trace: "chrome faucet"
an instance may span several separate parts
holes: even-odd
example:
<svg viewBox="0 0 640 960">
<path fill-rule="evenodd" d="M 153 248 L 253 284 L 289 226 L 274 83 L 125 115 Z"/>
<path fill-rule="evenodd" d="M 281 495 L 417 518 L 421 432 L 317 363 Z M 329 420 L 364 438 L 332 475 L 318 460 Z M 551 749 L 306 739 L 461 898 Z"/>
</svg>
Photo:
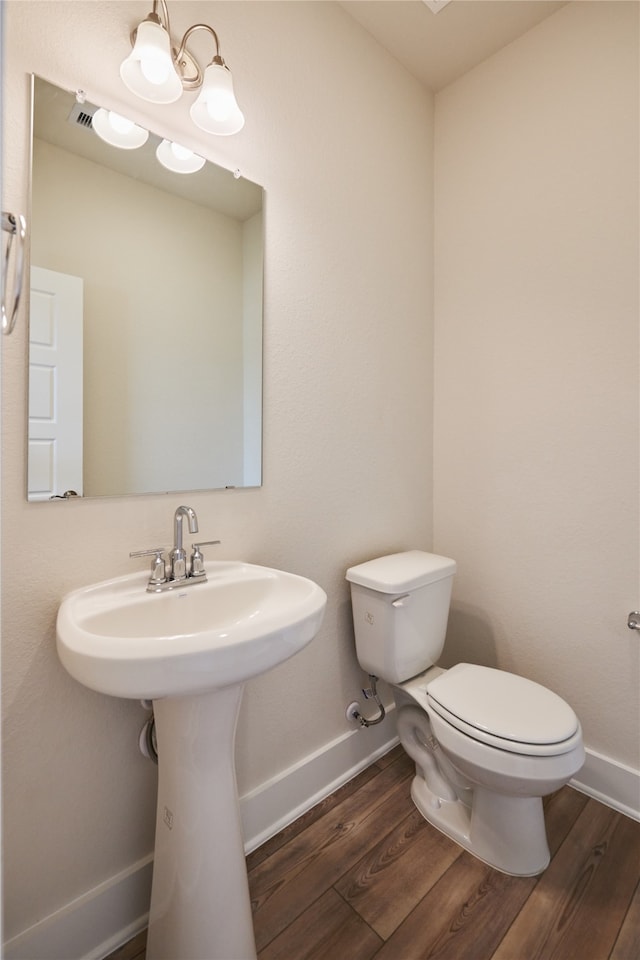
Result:
<svg viewBox="0 0 640 960">
<path fill-rule="evenodd" d="M 192 535 L 198 532 L 198 523 L 195 511 L 190 507 L 182 505 L 176 509 L 174 516 L 174 544 L 173 549 L 170 554 L 170 568 L 171 566 L 170 579 L 173 581 L 181 581 L 187 579 L 187 568 L 186 553 L 183 547 L 183 519 L 187 516 L 189 527 L 189 531 Z"/>
<path fill-rule="evenodd" d="M 169 571 L 164 558 L 165 548 L 155 548 L 130 553 L 130 557 L 153 556 L 151 573 L 146 591 L 158 593 L 173 589 L 179 586 L 186 586 L 197 583 L 205 583 L 207 579 L 201 547 L 210 544 L 219 544 L 220 540 L 202 541 L 193 544 L 190 563 L 187 562 L 186 552 L 183 545 L 183 521 L 186 516 L 190 534 L 198 533 L 198 523 L 195 511 L 190 507 L 181 504 L 176 510 L 174 516 L 174 546 L 168 555 Z"/>
</svg>

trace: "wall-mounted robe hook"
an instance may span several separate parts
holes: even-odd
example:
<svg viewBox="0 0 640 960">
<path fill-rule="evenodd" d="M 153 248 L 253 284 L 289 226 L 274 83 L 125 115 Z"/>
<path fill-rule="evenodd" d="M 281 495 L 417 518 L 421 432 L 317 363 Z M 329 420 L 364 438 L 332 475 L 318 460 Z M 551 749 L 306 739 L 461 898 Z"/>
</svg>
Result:
<svg viewBox="0 0 640 960">
<path fill-rule="evenodd" d="M 18 307 L 22 291 L 24 264 L 24 244 L 26 236 L 26 221 L 23 215 L 15 215 L 9 212 L 2 211 L 2 231 L 9 234 L 3 266 L 2 275 L 1 322 L 2 333 L 6 335 L 11 333 L 15 325 Z M 13 294 L 11 307 L 7 307 L 7 289 L 9 282 L 9 271 L 10 257 L 14 238 L 17 238 L 16 257 L 13 275 Z"/>
</svg>

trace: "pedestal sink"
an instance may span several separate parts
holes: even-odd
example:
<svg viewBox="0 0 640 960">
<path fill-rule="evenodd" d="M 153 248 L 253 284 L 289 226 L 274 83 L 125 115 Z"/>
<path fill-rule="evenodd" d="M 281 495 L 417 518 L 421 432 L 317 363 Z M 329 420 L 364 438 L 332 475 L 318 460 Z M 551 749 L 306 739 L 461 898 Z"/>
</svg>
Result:
<svg viewBox="0 0 640 960">
<path fill-rule="evenodd" d="M 70 593 L 61 604 L 57 621 L 58 653 L 62 664 L 77 681 L 94 690 L 117 697 L 153 700 L 159 759 L 157 822 L 147 960 L 250 960 L 256 956 L 236 785 L 234 759 L 235 728 L 244 682 L 288 659 L 309 643 L 320 627 L 327 599 L 323 590 L 308 579 L 274 569 L 240 562 L 207 562 L 207 582 L 156 594 L 145 592 L 147 576 L 137 574 L 99 583 Z"/>
</svg>

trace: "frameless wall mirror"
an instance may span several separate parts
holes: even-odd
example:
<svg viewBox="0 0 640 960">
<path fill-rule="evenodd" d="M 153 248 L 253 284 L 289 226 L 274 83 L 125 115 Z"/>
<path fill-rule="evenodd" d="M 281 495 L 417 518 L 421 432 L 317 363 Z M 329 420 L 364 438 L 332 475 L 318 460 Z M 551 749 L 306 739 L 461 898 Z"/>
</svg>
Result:
<svg viewBox="0 0 640 960">
<path fill-rule="evenodd" d="M 188 175 L 168 169 L 157 157 L 161 139 L 151 134 L 139 149 L 119 149 L 95 133 L 94 105 L 78 102 L 76 95 L 33 77 L 28 463 L 28 500 L 48 500 L 71 491 L 90 497 L 256 486 L 261 484 L 263 188 L 209 162 Z"/>
</svg>

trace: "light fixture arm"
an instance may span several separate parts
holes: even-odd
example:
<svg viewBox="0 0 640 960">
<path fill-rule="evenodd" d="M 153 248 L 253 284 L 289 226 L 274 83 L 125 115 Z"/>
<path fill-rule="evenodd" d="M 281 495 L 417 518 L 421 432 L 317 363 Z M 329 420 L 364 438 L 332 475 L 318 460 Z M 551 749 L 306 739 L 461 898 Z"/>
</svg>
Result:
<svg viewBox="0 0 640 960">
<path fill-rule="evenodd" d="M 215 54 L 210 63 L 214 63 L 226 68 L 226 64 L 220 53 L 220 45 L 218 36 L 215 30 L 207 24 L 199 23 L 189 27 L 182 38 L 179 49 L 174 52 L 174 59 L 180 72 L 181 78 L 185 89 L 194 89 L 200 86 L 203 80 L 203 72 L 198 63 L 189 53 L 187 49 L 187 43 L 192 34 L 198 30 L 204 30 L 213 37 L 215 45 Z M 184 71 L 188 64 L 194 65 L 197 71 L 195 76 L 187 76 Z"/>
<path fill-rule="evenodd" d="M 182 39 L 180 47 L 176 55 L 178 62 L 185 52 L 187 42 L 192 33 L 198 30 L 203 29 L 213 36 L 216 48 L 216 53 L 212 61 L 225 65 L 220 55 L 220 48 L 219 39 L 215 30 L 209 25 L 203 23 L 199 23 L 191 26 L 187 29 Z"/>
<path fill-rule="evenodd" d="M 148 17 L 155 17 L 164 27 L 170 36 L 170 21 L 167 3 L 166 0 L 153 0 L 152 14 Z M 160 4 L 162 11 L 162 20 L 157 12 L 158 6 Z"/>
</svg>

